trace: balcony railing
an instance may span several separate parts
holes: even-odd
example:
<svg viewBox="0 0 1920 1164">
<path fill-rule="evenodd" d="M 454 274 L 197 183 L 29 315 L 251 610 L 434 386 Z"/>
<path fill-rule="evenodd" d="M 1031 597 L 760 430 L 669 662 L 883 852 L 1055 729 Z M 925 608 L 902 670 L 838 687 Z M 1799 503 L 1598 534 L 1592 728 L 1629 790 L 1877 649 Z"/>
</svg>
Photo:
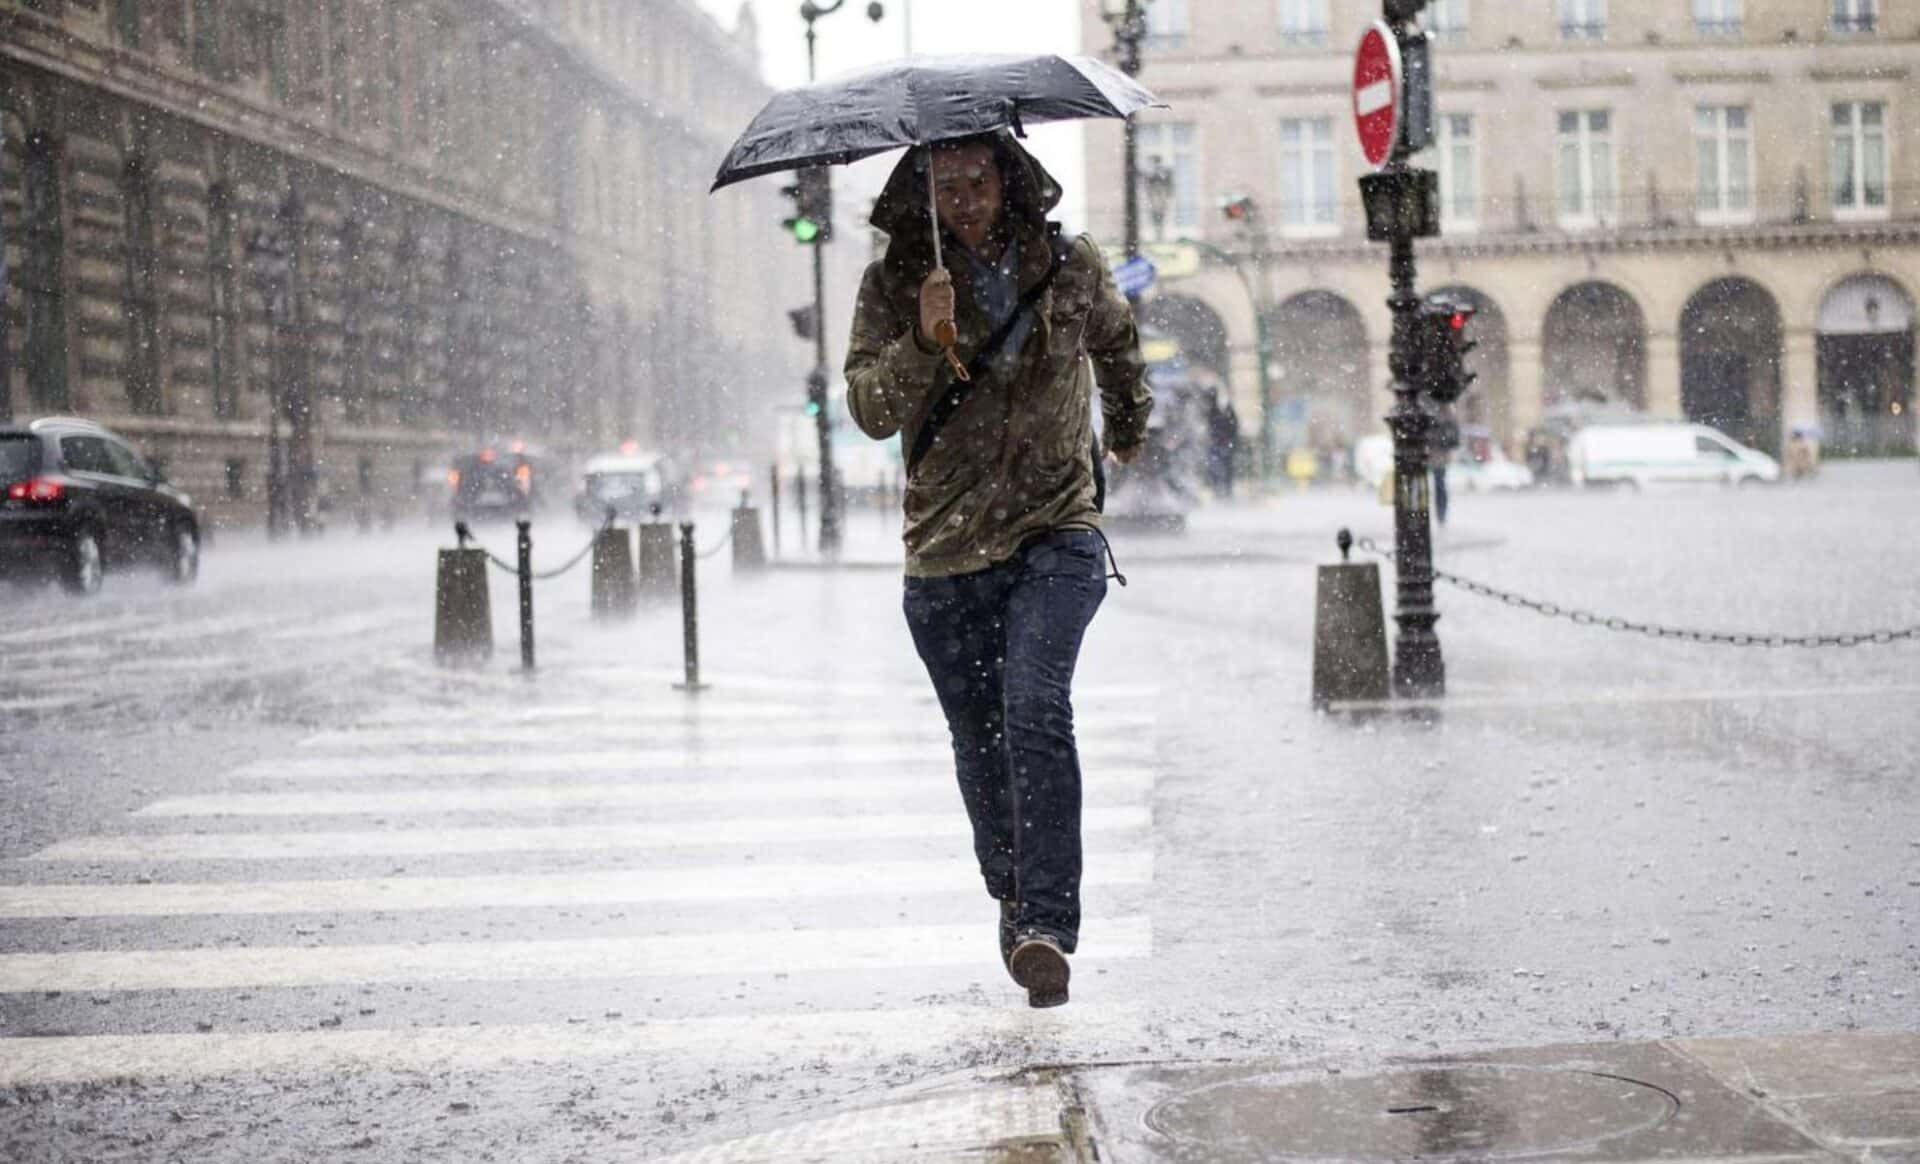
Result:
<svg viewBox="0 0 1920 1164">
<path fill-rule="evenodd" d="M 1606 37 L 1607 24 L 1603 21 L 1575 22 L 1563 22 L 1559 26 L 1561 40 L 1602 40 Z"/>
<path fill-rule="evenodd" d="M 1469 201 L 1449 200 L 1443 211 L 1443 236 L 1451 239 L 1584 238 L 1626 234 L 1805 227 L 1809 228 L 1885 220 L 1908 222 L 1920 220 L 1920 196 L 1898 189 L 1888 191 L 1888 206 L 1860 208 L 1832 206 L 1829 192 L 1806 183 L 1703 195 L 1694 188 L 1645 190 L 1618 194 L 1578 213 L 1570 213 L 1556 194 L 1487 196 Z M 1357 198 L 1341 198 L 1337 226 L 1288 225 L 1282 207 L 1272 207 L 1271 218 L 1276 243 L 1289 238 L 1304 242 L 1330 235 L 1348 242 L 1364 234 L 1364 214 Z"/>
<path fill-rule="evenodd" d="M 1695 21 L 1696 34 L 1702 39 L 1723 40 L 1738 40 L 1742 36 L 1743 22 L 1739 19 L 1708 20 L 1704 19 Z"/>
<path fill-rule="evenodd" d="M 1282 44 L 1290 48 L 1325 48 L 1328 42 L 1328 33 L 1326 27 L 1288 27 L 1282 29 L 1280 35 Z"/>
<path fill-rule="evenodd" d="M 1870 34 L 1876 31 L 1877 23 L 1877 14 L 1871 10 L 1852 14 L 1834 13 L 1831 19 L 1830 27 L 1833 32 L 1844 34 Z"/>
</svg>

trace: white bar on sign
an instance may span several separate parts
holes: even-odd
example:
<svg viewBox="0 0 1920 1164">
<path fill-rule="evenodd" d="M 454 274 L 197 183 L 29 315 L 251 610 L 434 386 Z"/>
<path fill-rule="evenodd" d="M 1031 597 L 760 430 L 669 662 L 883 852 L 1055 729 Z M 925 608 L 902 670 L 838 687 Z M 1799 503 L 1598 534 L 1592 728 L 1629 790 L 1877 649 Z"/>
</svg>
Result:
<svg viewBox="0 0 1920 1164">
<path fill-rule="evenodd" d="M 1354 100 L 1356 112 L 1362 116 L 1367 116 L 1391 105 L 1392 101 L 1392 85 L 1390 80 L 1384 79 L 1370 83 L 1356 91 Z"/>
<path fill-rule="evenodd" d="M 913 775 L 874 777 L 837 777 L 827 782 L 799 779 L 762 780 L 690 779 L 662 781 L 574 782 L 538 784 L 328 791 L 286 791 L 206 794 L 163 799 L 138 809 L 133 815 L 142 817 L 372 815 L 443 815 L 455 812 L 548 812 L 561 809 L 677 807 L 747 803 L 847 803 L 926 796 L 948 805 L 952 795 L 952 776 L 944 771 Z M 1139 796 L 1151 790 L 1155 773 L 1145 769 L 1098 769 L 1085 775 L 1084 794 L 1090 802 Z"/>
<path fill-rule="evenodd" d="M 128 885 L 0 885 L 0 918 L 175 916 L 576 907 L 674 902 L 838 897 L 859 894 L 885 899 L 918 894 L 979 893 L 978 867 L 968 858 L 924 861 L 874 861 L 852 865 L 824 864 L 696 866 L 565 874 L 387 878 L 234 883 L 175 883 Z M 1136 850 L 1088 856 L 1085 883 L 1089 886 L 1143 885 L 1152 882 L 1152 852 Z"/>
<path fill-rule="evenodd" d="M 763 931 L 519 942 L 470 942 L 342 946 L 126 950 L 0 955 L 0 993 L 64 991 L 204 990 L 425 982 L 568 981 L 687 975 L 692 967 L 730 975 L 874 970 L 978 963 L 984 941 L 980 924 L 827 930 Z M 1087 920 L 1083 929 L 1100 937 L 1092 956 L 1108 958 L 1147 957 L 1151 951 L 1151 921 L 1146 915 Z"/>
<path fill-rule="evenodd" d="M 186 861 L 311 859 L 500 853 L 573 852 L 773 843 L 959 837 L 966 833 L 965 815 L 951 811 L 935 814 L 866 814 L 801 818 L 741 818 L 583 826 L 256 833 L 135 834 L 83 837 L 57 843 L 24 859 L 39 861 Z M 1091 832 L 1150 826 L 1150 808 L 1129 806 L 1088 808 L 1083 813 L 1083 828 Z"/>
</svg>

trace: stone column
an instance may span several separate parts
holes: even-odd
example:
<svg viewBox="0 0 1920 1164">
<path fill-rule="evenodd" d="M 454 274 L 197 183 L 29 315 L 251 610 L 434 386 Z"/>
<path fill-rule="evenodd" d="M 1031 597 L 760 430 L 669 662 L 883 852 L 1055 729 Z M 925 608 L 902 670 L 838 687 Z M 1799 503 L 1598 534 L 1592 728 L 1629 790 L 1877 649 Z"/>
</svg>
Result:
<svg viewBox="0 0 1920 1164">
<path fill-rule="evenodd" d="M 1790 328 L 1783 335 L 1783 353 L 1781 394 L 1782 446 L 1794 425 L 1818 423 L 1819 417 L 1817 351 L 1817 335 L 1812 329 Z"/>
<path fill-rule="evenodd" d="M 1649 332 L 1647 339 L 1646 411 L 1652 416 L 1680 420 L 1684 415 L 1682 396 L 1679 336 L 1670 332 Z"/>
<path fill-rule="evenodd" d="M 1544 373 L 1541 338 L 1537 335 L 1513 335 L 1508 342 L 1508 387 L 1512 433 L 1510 445 L 1523 447 L 1527 432 L 1540 422 L 1544 405 Z M 1516 453 L 1515 448 L 1509 446 L 1508 453 Z"/>
</svg>

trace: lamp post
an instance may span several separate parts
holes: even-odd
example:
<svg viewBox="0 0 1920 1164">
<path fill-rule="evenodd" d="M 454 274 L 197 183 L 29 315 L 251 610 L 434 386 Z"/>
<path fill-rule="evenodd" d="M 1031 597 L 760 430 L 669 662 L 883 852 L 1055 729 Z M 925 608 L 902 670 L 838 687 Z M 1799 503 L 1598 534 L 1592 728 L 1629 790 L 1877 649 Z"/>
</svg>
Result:
<svg viewBox="0 0 1920 1164">
<path fill-rule="evenodd" d="M 1240 227 L 1254 266 L 1254 274 L 1251 278 L 1238 258 L 1215 247 L 1203 246 L 1204 250 L 1232 266 L 1240 278 L 1254 307 L 1258 361 L 1257 373 L 1260 397 L 1260 472 L 1263 479 L 1271 478 L 1275 456 L 1272 414 L 1271 367 L 1273 361 L 1271 319 L 1272 305 L 1266 293 L 1267 283 L 1265 274 L 1270 256 L 1268 238 L 1257 202 L 1250 195 L 1228 195 L 1220 204 L 1223 216 Z"/>
<path fill-rule="evenodd" d="M 842 543 L 842 506 L 832 454 L 832 422 L 828 406 L 828 358 L 824 310 L 824 265 L 820 241 L 811 245 L 814 300 L 815 366 L 808 378 L 807 398 L 815 417 L 819 459 L 820 511 L 820 550 L 823 556 L 837 556 Z M 799 13 L 805 24 L 809 84 L 816 80 L 816 21 L 840 10 L 847 0 L 836 0 L 825 6 L 813 0 L 803 0 Z M 866 4 L 867 17 L 877 24 L 884 16 L 884 7 L 878 0 Z M 818 180 L 824 187 L 829 178 L 823 169 Z M 830 186 L 822 200 L 830 201 Z"/>
<path fill-rule="evenodd" d="M 1164 240 L 1164 224 L 1174 191 L 1174 172 L 1159 155 L 1155 155 L 1144 177 L 1149 210 L 1153 223 L 1156 242 Z"/>
<path fill-rule="evenodd" d="M 275 540 L 284 535 L 290 518 L 288 452 L 281 427 L 286 408 L 283 374 L 286 363 L 282 353 L 286 343 L 285 325 L 292 273 L 293 248 L 288 232 L 297 226 L 300 209 L 297 193 L 290 191 L 272 224 L 255 229 L 246 240 L 246 251 L 268 320 L 269 330 L 267 400 L 267 532 Z"/>
<path fill-rule="evenodd" d="M 1152 0 L 1103 0 L 1103 18 L 1114 30 L 1116 59 L 1119 69 L 1130 78 L 1137 77 L 1141 67 L 1141 45 L 1147 34 L 1145 8 Z M 1134 119 L 1128 118 L 1123 124 L 1124 253 L 1128 259 L 1139 255 L 1139 184 L 1137 178 L 1137 131 Z"/>
</svg>

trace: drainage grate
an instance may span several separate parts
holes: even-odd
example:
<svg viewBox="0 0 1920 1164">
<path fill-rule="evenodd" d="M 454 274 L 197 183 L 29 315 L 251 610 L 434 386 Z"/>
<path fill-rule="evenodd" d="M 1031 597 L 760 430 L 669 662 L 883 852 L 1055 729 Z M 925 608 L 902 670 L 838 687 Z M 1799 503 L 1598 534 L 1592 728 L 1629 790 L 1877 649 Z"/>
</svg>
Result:
<svg viewBox="0 0 1920 1164">
<path fill-rule="evenodd" d="M 1676 1115 L 1680 1103 L 1665 1089 L 1625 1077 L 1595 1072 L 1498 1066 L 1450 1066 L 1355 1077 L 1272 1075 L 1237 1078 L 1166 1099 L 1147 1113 L 1147 1126 L 1172 1143 L 1177 1159 L 1220 1161 L 1281 1157 L 1408 1158 L 1427 1160 L 1515 1158 L 1584 1149 L 1603 1159 L 1606 1141 L 1656 1128 Z"/>
</svg>

